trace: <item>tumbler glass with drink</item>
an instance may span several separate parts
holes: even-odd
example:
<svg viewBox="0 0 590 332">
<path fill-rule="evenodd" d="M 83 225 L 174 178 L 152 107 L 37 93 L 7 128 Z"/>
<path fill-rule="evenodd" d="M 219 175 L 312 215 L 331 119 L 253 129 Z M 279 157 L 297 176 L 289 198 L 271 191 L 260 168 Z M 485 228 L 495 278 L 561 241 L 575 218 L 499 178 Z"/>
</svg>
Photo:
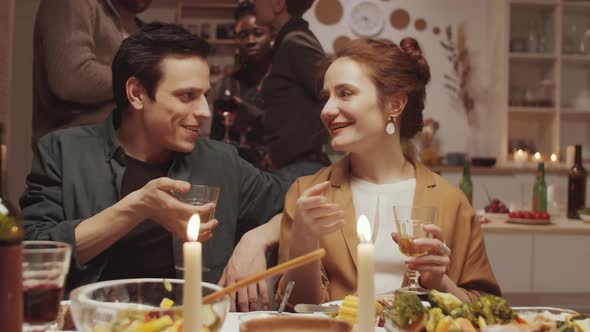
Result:
<svg viewBox="0 0 590 332">
<path fill-rule="evenodd" d="M 69 269 L 71 253 L 71 246 L 67 243 L 48 241 L 24 241 L 23 270 L 23 289 L 24 315 L 23 332 L 40 331 L 44 331 L 50 328 L 56 321 L 59 309 L 61 299 L 63 298 L 63 289 L 66 277 Z"/>
<path fill-rule="evenodd" d="M 209 203 L 213 203 L 217 204 L 220 192 L 220 188 L 211 186 L 204 185 L 200 185 L 192 184 L 190 190 L 184 193 L 177 193 L 178 199 L 186 203 L 197 206 L 201 206 L 205 205 Z M 216 207 L 207 213 L 203 213 L 199 214 L 200 220 L 201 223 L 205 223 L 214 218 Z M 176 265 L 175 268 L 180 271 L 184 270 L 183 266 Z M 203 266 L 203 271 L 209 271 L 209 267 Z"/>
</svg>

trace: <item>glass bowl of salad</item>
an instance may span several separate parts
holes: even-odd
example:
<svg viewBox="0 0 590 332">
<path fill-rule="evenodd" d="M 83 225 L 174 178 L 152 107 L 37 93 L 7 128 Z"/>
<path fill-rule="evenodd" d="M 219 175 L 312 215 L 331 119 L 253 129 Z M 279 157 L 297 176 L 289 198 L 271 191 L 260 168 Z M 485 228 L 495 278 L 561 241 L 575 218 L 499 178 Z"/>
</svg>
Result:
<svg viewBox="0 0 590 332">
<path fill-rule="evenodd" d="M 183 317 L 187 315 L 183 310 L 182 304 L 184 280 L 170 279 L 125 279 L 94 283 L 80 287 L 72 291 L 70 295 L 70 308 L 75 325 L 80 332 L 107 332 L 140 331 L 182 332 Z M 220 331 L 229 308 L 230 300 L 228 295 L 210 304 L 202 305 L 200 314 L 203 325 L 202 331 L 215 332 Z M 203 282 L 202 287 L 203 297 L 216 291 L 221 290 L 220 286 Z"/>
</svg>

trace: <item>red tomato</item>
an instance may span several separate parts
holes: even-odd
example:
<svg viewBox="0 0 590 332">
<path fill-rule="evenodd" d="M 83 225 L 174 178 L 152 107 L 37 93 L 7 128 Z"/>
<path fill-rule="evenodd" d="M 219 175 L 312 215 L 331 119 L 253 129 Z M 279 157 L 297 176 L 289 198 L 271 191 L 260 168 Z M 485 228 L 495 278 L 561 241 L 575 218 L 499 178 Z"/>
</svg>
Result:
<svg viewBox="0 0 590 332">
<path fill-rule="evenodd" d="M 535 217 L 535 213 L 533 212 L 527 211 L 529 212 L 524 212 L 524 218 L 527 219 L 536 219 Z"/>
<path fill-rule="evenodd" d="M 515 212 L 510 212 L 509 214 L 509 218 L 517 218 L 517 213 Z"/>
<path fill-rule="evenodd" d="M 550 214 L 546 212 L 541 212 L 541 218 L 539 219 L 550 219 Z"/>
</svg>

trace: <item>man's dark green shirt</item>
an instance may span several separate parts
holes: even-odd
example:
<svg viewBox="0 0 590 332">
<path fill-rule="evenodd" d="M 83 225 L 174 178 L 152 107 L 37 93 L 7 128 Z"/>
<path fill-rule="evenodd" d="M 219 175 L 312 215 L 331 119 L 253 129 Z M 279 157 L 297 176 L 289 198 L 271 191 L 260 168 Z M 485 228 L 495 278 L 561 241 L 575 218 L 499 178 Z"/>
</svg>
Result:
<svg viewBox="0 0 590 332">
<path fill-rule="evenodd" d="M 30 174 L 27 178 L 27 188 L 20 200 L 24 223 L 26 240 L 48 240 L 65 242 L 75 246 L 75 228 L 82 221 L 113 205 L 121 199 L 121 184 L 126 167 L 125 154 L 117 138 L 112 115 L 102 124 L 64 129 L 46 135 L 38 143 Z M 239 157 L 236 149 L 229 145 L 204 138 L 198 138 L 194 150 L 190 153 L 174 155 L 167 177 L 197 184 L 216 186 L 221 188 L 215 216 L 219 223 L 212 238 L 203 244 L 203 259 L 211 270 L 203 275 L 204 281 L 217 282 L 235 247 L 237 229 L 252 229 L 265 222 L 282 210 L 285 194 L 290 184 L 283 178 L 260 171 Z M 67 291 L 84 284 L 98 281 L 110 257 L 110 249 L 104 252 L 86 264 L 79 264 L 74 249 L 66 286 Z M 182 259 L 182 248 L 180 238 L 173 236 L 174 261 L 178 264 Z"/>
</svg>

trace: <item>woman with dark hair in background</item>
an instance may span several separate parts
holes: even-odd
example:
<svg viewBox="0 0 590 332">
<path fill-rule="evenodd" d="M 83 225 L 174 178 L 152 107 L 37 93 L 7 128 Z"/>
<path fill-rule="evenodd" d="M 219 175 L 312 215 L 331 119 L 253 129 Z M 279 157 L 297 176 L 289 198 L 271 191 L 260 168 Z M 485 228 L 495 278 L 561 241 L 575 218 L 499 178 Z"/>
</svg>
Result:
<svg viewBox="0 0 590 332">
<path fill-rule="evenodd" d="M 373 220 L 372 229 L 379 228 L 375 238 L 375 281 L 377 293 L 391 291 L 407 283 L 404 274 L 406 269 L 419 271 L 421 287 L 452 293 L 464 301 L 474 300 L 481 292 L 501 294 L 485 252 L 482 232 L 474 211 L 461 191 L 414 159 L 413 153 L 403 146 L 422 129 L 426 86 L 430 79 L 429 67 L 416 40 L 412 38 L 404 38 L 398 46 L 390 41 L 366 39 L 353 41 L 330 60 L 324 78 L 323 96 L 326 101 L 320 118 L 332 137 L 331 145 L 335 150 L 350 153 L 343 160 L 311 176 L 299 178 L 287 194 L 281 227 L 279 247 L 279 262 L 283 262 L 321 247 L 328 251 L 323 259 L 285 273 L 279 281 L 277 294 L 280 299 L 288 281 L 294 280 L 296 287 L 304 288 L 291 292 L 290 303 L 317 303 L 341 299 L 356 292 L 357 280 L 356 262 L 358 239 L 356 228 L 357 218 L 362 214 Z M 405 259 L 399 251 L 395 242 L 398 238 L 394 225 L 393 206 L 435 207 L 437 211 L 434 224 L 423 227 L 432 237 L 415 240 L 415 244 L 429 251 L 427 255 Z"/>
<path fill-rule="evenodd" d="M 261 87 L 269 72 L 271 65 L 271 46 L 273 35 L 271 27 L 257 25 L 253 4 L 249 1 L 241 1 L 235 13 L 236 24 L 235 29 L 236 37 L 239 43 L 238 54 L 239 69 L 222 79 L 214 106 L 214 114 L 210 137 L 217 140 L 223 140 L 229 138 L 229 142 L 237 143 L 239 152 L 241 156 L 255 165 L 259 167 L 264 153 L 262 137 L 263 133 L 263 122 L 264 113 L 262 106 Z M 229 96 L 223 93 L 228 83 L 237 84 L 237 91 L 231 91 Z M 223 111 L 227 106 L 234 114 L 225 114 L 233 118 L 228 123 L 224 123 Z M 228 129 L 228 137 L 225 136 Z"/>
</svg>

